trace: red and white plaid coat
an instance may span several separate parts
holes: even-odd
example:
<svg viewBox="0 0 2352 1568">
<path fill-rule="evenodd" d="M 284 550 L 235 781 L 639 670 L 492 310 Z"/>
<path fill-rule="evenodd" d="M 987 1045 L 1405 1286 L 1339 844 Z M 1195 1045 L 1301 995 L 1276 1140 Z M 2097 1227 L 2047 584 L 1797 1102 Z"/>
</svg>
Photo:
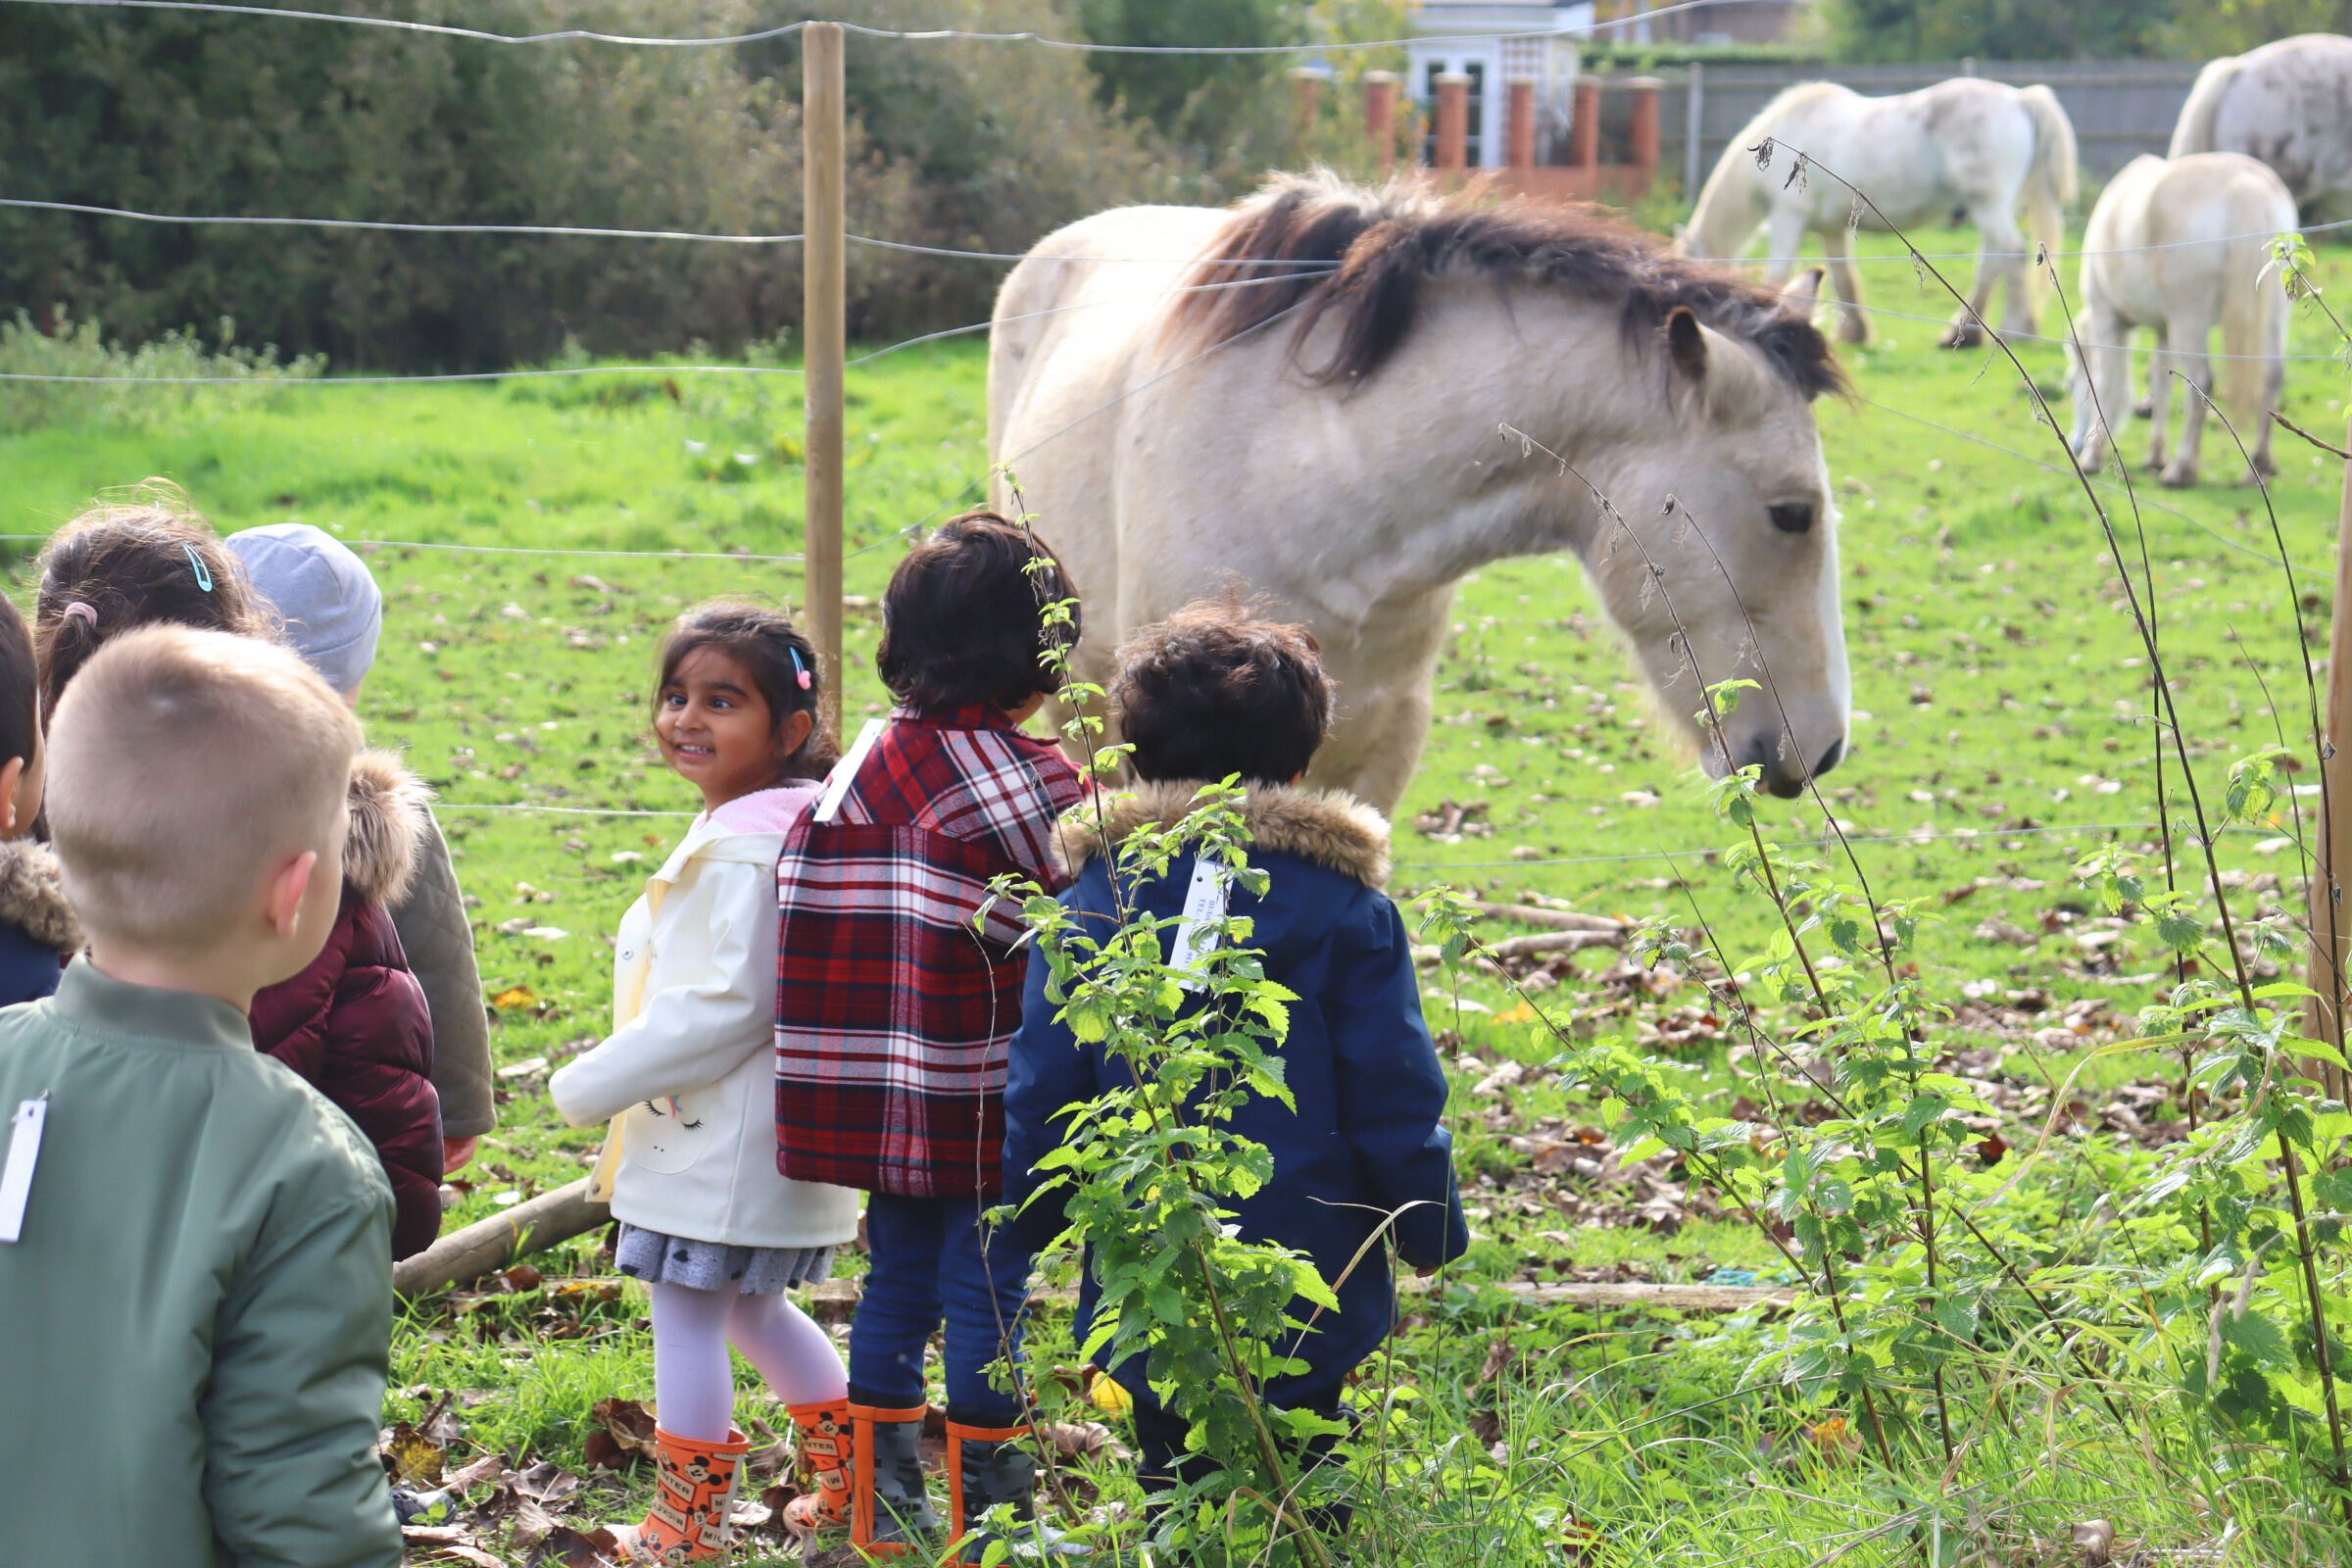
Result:
<svg viewBox="0 0 2352 1568">
<path fill-rule="evenodd" d="M 1079 775 L 1055 745 L 1023 734 L 997 710 L 978 706 L 950 710 L 897 712 L 863 759 L 828 821 L 811 811 L 787 834 L 776 873 L 780 910 L 776 1044 L 778 1169 L 789 1178 L 912 1197 L 995 1196 L 1000 1190 L 1007 1045 L 1018 1024 L 1027 955 L 1017 902 L 1001 900 L 975 928 L 992 878 L 1023 875 L 1052 890 L 1061 882 L 1050 852 L 1054 821 L 1082 797 Z"/>
</svg>

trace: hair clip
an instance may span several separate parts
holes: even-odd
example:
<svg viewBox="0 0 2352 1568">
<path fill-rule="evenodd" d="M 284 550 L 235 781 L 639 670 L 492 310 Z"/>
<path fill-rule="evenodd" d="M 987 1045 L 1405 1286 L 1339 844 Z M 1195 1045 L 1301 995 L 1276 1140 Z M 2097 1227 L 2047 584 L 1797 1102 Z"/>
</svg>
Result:
<svg viewBox="0 0 2352 1568">
<path fill-rule="evenodd" d="M 214 589 L 213 579 L 205 563 L 191 545 L 183 545 L 183 549 L 187 556 L 194 570 L 196 581 L 200 591 L 208 593 Z"/>
<path fill-rule="evenodd" d="M 97 623 L 98 617 L 94 607 L 85 602 L 74 601 L 65 605 L 61 612 L 63 618 L 78 618 L 84 620 L 94 627 Z"/>
<path fill-rule="evenodd" d="M 808 691 L 812 688 L 813 681 L 812 672 L 806 666 L 798 648 L 788 648 L 797 674 L 798 684 L 801 690 Z"/>
</svg>

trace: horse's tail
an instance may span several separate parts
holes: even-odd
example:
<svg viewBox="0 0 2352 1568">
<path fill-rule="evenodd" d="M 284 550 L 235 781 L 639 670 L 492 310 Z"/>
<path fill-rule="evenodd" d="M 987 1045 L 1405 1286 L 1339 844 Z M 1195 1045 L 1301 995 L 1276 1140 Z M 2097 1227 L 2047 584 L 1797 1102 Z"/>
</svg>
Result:
<svg viewBox="0 0 2352 1568">
<path fill-rule="evenodd" d="M 2298 228 L 2300 219 L 2291 196 L 2272 177 L 2261 190 L 2246 190 L 2250 181 L 2241 177 L 2239 189 L 2252 198 L 2226 203 L 2234 239 L 2229 245 L 2221 321 L 2225 361 L 2220 378 L 2226 406 L 2249 440 L 2269 417 L 2264 402 L 2267 374 L 2276 359 L 2285 353 L 2291 307 L 2279 270 L 2270 265 L 2270 238 Z"/>
<path fill-rule="evenodd" d="M 2078 190 L 2078 149 L 2070 119 L 2051 88 L 2038 84 L 2020 89 L 2019 102 L 2028 114 L 2034 135 L 2034 152 L 2024 189 L 2028 232 L 2055 265 L 2054 259 L 2065 243 L 2065 205 L 2075 200 Z M 2049 292 L 2050 280 L 2043 266 L 2029 262 L 2029 293 L 2037 311 Z"/>
<path fill-rule="evenodd" d="M 2232 56 L 2214 60 L 2205 65 L 2197 75 L 2175 127 L 2167 156 L 2172 158 L 2218 150 L 2215 143 L 2216 123 L 2222 102 L 2243 65 L 2243 56 Z"/>
</svg>

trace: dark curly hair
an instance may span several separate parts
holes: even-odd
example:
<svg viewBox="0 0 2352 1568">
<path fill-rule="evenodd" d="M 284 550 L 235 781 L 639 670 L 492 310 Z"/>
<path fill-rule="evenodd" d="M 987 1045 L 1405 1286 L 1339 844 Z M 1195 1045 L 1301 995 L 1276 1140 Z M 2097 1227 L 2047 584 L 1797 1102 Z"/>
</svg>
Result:
<svg viewBox="0 0 2352 1568">
<path fill-rule="evenodd" d="M 1259 617 L 1245 604 L 1231 601 L 1191 604 L 1158 625 L 1144 629 L 1122 648 L 1109 695 L 1137 775 L 1147 780 L 1222 780 L 1234 774 L 1250 783 L 1286 784 L 1303 773 L 1328 733 L 1335 711 L 1335 686 L 1322 669 L 1318 642 L 1306 628 Z"/>
<path fill-rule="evenodd" d="M 252 587 L 241 558 L 225 547 L 176 485 L 153 479 L 115 498 L 101 499 L 51 537 L 39 557 L 40 576 L 32 630 L 44 723 L 51 716 L 65 688 L 92 656 L 115 636 L 147 624 L 173 623 L 276 641 L 279 627 L 266 600 Z"/>
<path fill-rule="evenodd" d="M 1046 542 L 1033 531 L 983 509 L 952 519 L 900 563 L 884 595 L 884 634 L 876 656 L 878 674 L 899 702 L 911 709 L 949 709 L 981 703 L 1011 710 L 1056 689 L 1059 679 L 1041 658 L 1049 649 L 1067 650 L 1080 636 L 1075 590 Z M 1072 616 L 1066 625 L 1046 625 L 1042 607 L 1070 600 Z"/>
<path fill-rule="evenodd" d="M 820 714 L 820 696 L 825 675 L 813 647 L 783 612 L 743 600 L 719 600 L 697 606 L 678 617 L 662 646 L 654 697 L 655 711 L 687 657 L 710 648 L 733 660 L 749 677 L 768 709 L 772 733 L 780 733 L 787 717 L 794 712 L 810 712 L 814 721 L 806 742 L 781 765 L 777 779 L 822 779 L 830 770 L 837 756 Z M 811 676 L 806 690 L 799 682 L 803 668 Z"/>
</svg>

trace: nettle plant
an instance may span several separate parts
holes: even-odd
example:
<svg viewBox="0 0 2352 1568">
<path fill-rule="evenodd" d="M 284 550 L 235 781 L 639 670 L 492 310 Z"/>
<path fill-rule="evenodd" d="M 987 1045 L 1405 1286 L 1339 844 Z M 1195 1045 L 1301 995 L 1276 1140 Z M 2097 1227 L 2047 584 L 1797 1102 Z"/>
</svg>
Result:
<svg viewBox="0 0 2352 1568">
<path fill-rule="evenodd" d="M 1114 844 L 1100 790 L 1078 811 L 1099 836 L 1118 904 L 1112 924 L 1086 923 L 1036 885 L 1002 879 L 994 896 L 1019 900 L 1032 935 L 1032 962 L 1048 965 L 1047 996 L 1082 1048 L 1096 1048 L 1127 1069 L 1130 1082 L 1070 1109 L 1031 1202 L 1060 1207 L 1067 1222 L 1041 1261 L 1091 1268 L 1101 1294 L 1093 1322 L 1078 1326 L 1081 1356 L 1104 1367 L 1149 1353 L 1154 1396 L 1190 1427 L 1188 1444 L 1211 1468 L 1166 1500 L 1155 1527 L 1162 1551 L 1214 1541 L 1234 1560 L 1325 1564 L 1333 1560 L 1312 1520 L 1342 1486 L 1336 1465 L 1301 1467 L 1298 1446 L 1340 1429 L 1311 1411 L 1274 1409 L 1260 1396 L 1268 1380 L 1306 1368 L 1296 1354 L 1318 1313 L 1340 1309 L 1334 1288 L 1302 1253 L 1239 1238 L 1230 1205 L 1259 1192 L 1273 1174 L 1269 1150 L 1231 1131 L 1233 1113 L 1254 1096 L 1293 1105 L 1281 1053 L 1295 995 L 1266 976 L 1248 916 L 1151 917 L 1130 906 L 1128 893 L 1189 854 L 1215 869 L 1228 888 L 1263 895 L 1268 873 L 1250 864 L 1239 783 L 1205 786 L 1181 822 L 1144 825 Z M 1065 644 L 1074 607 L 1066 601 L 1046 604 L 1047 664 L 1058 677 L 1064 733 L 1090 784 L 1113 786 L 1129 749 L 1103 745 L 1102 689 L 1071 675 Z"/>
</svg>

